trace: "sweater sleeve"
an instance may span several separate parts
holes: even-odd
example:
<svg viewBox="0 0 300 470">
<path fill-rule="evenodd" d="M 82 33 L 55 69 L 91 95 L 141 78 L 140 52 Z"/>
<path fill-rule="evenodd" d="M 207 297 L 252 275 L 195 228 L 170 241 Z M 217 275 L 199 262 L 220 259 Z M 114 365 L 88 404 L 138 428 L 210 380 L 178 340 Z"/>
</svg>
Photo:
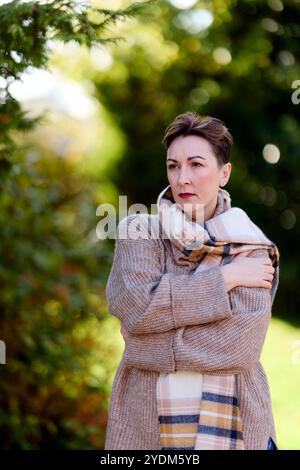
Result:
<svg viewBox="0 0 300 470">
<path fill-rule="evenodd" d="M 135 214 L 122 219 L 118 226 L 113 263 L 106 287 L 106 299 L 110 313 L 121 320 L 129 333 L 137 334 L 159 333 L 190 325 L 196 325 L 223 320 L 232 316 L 231 307 L 220 266 L 215 267 L 203 272 L 183 274 L 164 273 L 161 260 L 162 250 L 158 240 L 149 236 L 147 220 L 143 214 L 137 215 Z M 140 238 L 133 239 L 134 226 L 138 223 L 140 228 Z"/>
<path fill-rule="evenodd" d="M 260 357 L 271 315 L 271 297 L 270 290 L 265 288 L 251 288 L 238 286 L 229 292 L 233 313 L 232 317 L 221 321 L 202 325 L 182 327 L 166 333 L 145 335 L 128 335 L 124 352 L 125 360 L 128 366 L 168 373 L 180 370 L 187 370 L 216 375 L 224 375 L 243 372 L 253 367 Z M 249 257 L 268 257 L 268 249 L 259 249 L 252 252 Z"/>
</svg>

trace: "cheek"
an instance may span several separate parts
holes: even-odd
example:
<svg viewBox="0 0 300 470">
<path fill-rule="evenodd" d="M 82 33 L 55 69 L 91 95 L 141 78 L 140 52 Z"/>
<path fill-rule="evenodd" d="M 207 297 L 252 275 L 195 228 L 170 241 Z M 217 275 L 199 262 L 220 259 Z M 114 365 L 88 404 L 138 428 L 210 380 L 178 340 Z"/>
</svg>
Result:
<svg viewBox="0 0 300 470">
<path fill-rule="evenodd" d="M 172 192 L 174 193 L 172 194 L 176 194 L 176 188 L 177 190 L 176 183 L 174 178 L 175 177 L 170 174 L 167 174 L 168 182 L 171 187 Z"/>
<path fill-rule="evenodd" d="M 216 186 L 218 186 L 218 174 L 214 171 L 209 170 L 200 172 L 199 173 L 195 178 L 194 181 L 195 186 L 201 191 L 212 192 L 216 191 L 215 190 Z"/>
<path fill-rule="evenodd" d="M 172 186 L 176 186 L 177 182 L 177 179 L 176 172 L 169 172 L 168 174 L 167 172 L 167 177 L 170 185 Z"/>
<path fill-rule="evenodd" d="M 203 184 L 207 184 L 212 181 L 213 181 L 214 176 L 212 172 L 209 170 L 205 169 L 203 170 L 198 172 L 196 176 L 195 174 L 195 181 L 200 182 Z"/>
</svg>

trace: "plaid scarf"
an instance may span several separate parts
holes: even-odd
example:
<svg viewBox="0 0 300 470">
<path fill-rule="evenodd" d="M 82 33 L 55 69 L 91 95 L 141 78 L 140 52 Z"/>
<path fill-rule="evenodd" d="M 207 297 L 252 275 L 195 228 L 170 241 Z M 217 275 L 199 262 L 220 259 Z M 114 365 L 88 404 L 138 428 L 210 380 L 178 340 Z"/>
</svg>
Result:
<svg viewBox="0 0 300 470">
<path fill-rule="evenodd" d="M 157 383 L 157 399 L 160 434 L 160 449 L 245 450 L 239 403 L 237 393 L 235 375 L 218 376 L 185 371 L 177 371 L 169 374 L 160 373 Z M 170 185 L 158 195 L 157 206 L 163 233 L 179 251 L 178 262 L 188 260 L 197 263 L 197 273 L 218 264 L 226 264 L 238 253 L 256 249 L 267 248 L 275 270 L 270 296 L 274 298 L 279 278 L 279 253 L 275 244 L 253 223 L 242 209 L 231 206 L 231 197 L 225 189 L 219 189 L 216 209 L 212 218 L 202 223 L 192 221 L 179 205 L 175 204 Z"/>
</svg>

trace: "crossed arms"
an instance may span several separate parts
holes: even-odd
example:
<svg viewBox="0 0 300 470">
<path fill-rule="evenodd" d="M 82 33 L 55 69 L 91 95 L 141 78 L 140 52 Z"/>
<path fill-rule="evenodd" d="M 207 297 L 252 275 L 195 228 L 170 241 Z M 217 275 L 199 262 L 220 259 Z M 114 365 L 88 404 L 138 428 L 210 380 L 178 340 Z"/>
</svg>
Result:
<svg viewBox="0 0 300 470">
<path fill-rule="evenodd" d="M 122 239 L 117 237 L 113 263 L 106 289 L 106 296 L 109 309 L 112 314 L 119 318 L 126 331 L 124 358 L 126 366 L 167 373 L 182 370 L 190 370 L 217 375 L 240 373 L 254 366 L 259 360 L 271 315 L 271 292 L 265 288 L 234 287 L 227 294 L 220 266 L 213 267 L 205 271 L 185 274 L 162 273 L 159 242 L 154 239 Z M 250 253 L 249 257 L 269 257 L 267 249 L 256 249 Z M 120 222 L 118 229 L 128 222 L 127 218 Z"/>
</svg>

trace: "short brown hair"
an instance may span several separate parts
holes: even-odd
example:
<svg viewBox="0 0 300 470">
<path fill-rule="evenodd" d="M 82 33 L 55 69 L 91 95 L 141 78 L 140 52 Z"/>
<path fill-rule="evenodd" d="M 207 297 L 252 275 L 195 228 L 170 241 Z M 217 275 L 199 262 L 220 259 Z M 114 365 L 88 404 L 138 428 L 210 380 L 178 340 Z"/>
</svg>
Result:
<svg viewBox="0 0 300 470">
<path fill-rule="evenodd" d="M 179 136 L 196 135 L 205 138 L 210 143 L 218 162 L 219 166 L 228 162 L 230 158 L 230 152 L 233 141 L 232 136 L 223 122 L 216 118 L 209 116 L 202 116 L 195 112 L 189 111 L 177 116 L 173 122 L 167 126 L 162 142 L 167 148 L 168 148 L 174 139 Z"/>
</svg>

